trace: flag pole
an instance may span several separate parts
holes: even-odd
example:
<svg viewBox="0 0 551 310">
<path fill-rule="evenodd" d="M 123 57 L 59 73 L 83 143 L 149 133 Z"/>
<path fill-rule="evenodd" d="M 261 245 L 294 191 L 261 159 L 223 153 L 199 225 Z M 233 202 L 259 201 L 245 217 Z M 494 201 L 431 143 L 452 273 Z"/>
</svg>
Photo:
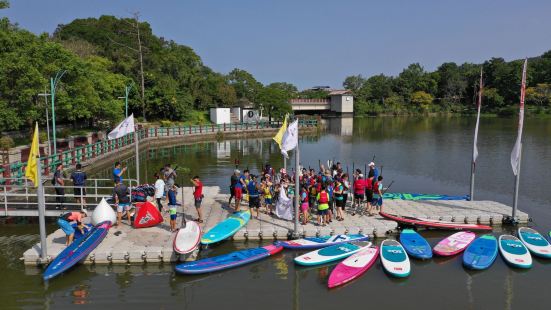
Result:
<svg viewBox="0 0 551 310">
<path fill-rule="evenodd" d="M 38 202 L 39 224 L 41 250 L 40 255 L 41 263 L 47 262 L 47 244 L 46 239 L 45 216 L 45 200 L 43 186 L 41 176 L 41 166 L 40 157 L 37 155 L 36 159 L 38 174 L 37 183 L 37 198 Z"/>
<path fill-rule="evenodd" d="M 517 173 L 515 179 L 514 197 L 512 213 L 512 221 L 514 222 L 516 217 L 518 202 L 518 193 L 520 177 L 521 164 L 522 152 L 522 143 L 520 143 L 519 152 L 518 162 L 517 167 Z"/>
<path fill-rule="evenodd" d="M 295 206 L 294 229 L 294 233 L 296 238 L 298 238 L 299 214 L 300 183 L 299 174 L 300 169 L 299 164 L 300 166 L 300 161 L 299 156 L 300 156 L 298 136 L 299 131 L 297 125 L 297 143 L 295 157 Z M 298 117 L 297 120 L 298 122 Z"/>
<path fill-rule="evenodd" d="M 470 201 L 474 201 L 474 197 L 475 175 L 476 161 L 478 156 L 477 141 L 479 126 L 480 117 L 481 109 L 481 105 L 483 86 L 483 82 L 482 78 L 483 74 L 482 68 L 481 67 L 480 75 L 479 90 L 477 104 L 477 118 L 475 128 L 474 140 L 473 145 L 473 149 L 471 167 L 470 191 Z"/>
<path fill-rule="evenodd" d="M 139 149 L 139 134 L 137 126 L 135 126 L 134 134 L 135 142 L 135 157 L 136 175 L 137 185 L 140 185 L 140 168 Z"/>
</svg>

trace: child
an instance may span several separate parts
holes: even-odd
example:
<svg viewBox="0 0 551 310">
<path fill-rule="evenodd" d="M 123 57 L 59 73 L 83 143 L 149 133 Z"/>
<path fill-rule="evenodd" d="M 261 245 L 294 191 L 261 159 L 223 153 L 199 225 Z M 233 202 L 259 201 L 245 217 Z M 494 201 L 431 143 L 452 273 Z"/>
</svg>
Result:
<svg viewBox="0 0 551 310">
<path fill-rule="evenodd" d="M 374 195 L 373 196 L 373 200 L 372 204 L 374 205 L 377 212 L 380 212 L 382 205 L 382 198 L 383 182 L 382 184 L 383 176 L 379 175 L 376 182 L 374 183 L 373 188 Z"/>
<path fill-rule="evenodd" d="M 309 207 L 309 202 L 308 204 L 309 199 L 308 190 L 307 192 L 306 184 L 303 184 L 301 192 L 301 197 L 300 195 L 301 201 L 302 223 L 302 225 L 306 225 L 308 223 L 309 217 L 308 211 Z"/>
<path fill-rule="evenodd" d="M 177 188 L 174 184 L 169 188 L 168 193 L 168 205 L 170 217 L 170 226 L 171 232 L 173 232 L 177 230 L 176 226 L 177 210 L 177 201 L 176 196 Z"/>
<path fill-rule="evenodd" d="M 265 206 L 270 215 L 273 215 L 273 204 L 272 200 L 271 189 L 272 183 L 270 182 L 269 175 L 266 175 L 266 176 L 262 183 L 262 191 L 263 193 Z"/>
<path fill-rule="evenodd" d="M 317 194 L 318 210 L 318 225 L 325 226 L 327 222 L 328 224 L 329 195 L 326 190 L 326 189 L 325 185 L 322 185 L 321 191 Z"/>
<path fill-rule="evenodd" d="M 332 220 L 334 213 L 333 208 L 334 210 L 334 201 L 333 190 L 334 192 L 333 183 L 329 181 L 326 184 L 327 194 L 328 192 L 329 198 L 329 208 L 327 212 L 328 212 L 328 222 L 332 222 Z"/>
<path fill-rule="evenodd" d="M 344 187 L 342 183 L 338 181 L 337 181 L 335 185 L 334 193 L 334 197 L 336 205 L 337 211 L 336 218 L 339 222 L 344 220 L 344 212 L 343 212 L 345 205 L 344 197 L 343 193 L 344 191 Z"/>
</svg>

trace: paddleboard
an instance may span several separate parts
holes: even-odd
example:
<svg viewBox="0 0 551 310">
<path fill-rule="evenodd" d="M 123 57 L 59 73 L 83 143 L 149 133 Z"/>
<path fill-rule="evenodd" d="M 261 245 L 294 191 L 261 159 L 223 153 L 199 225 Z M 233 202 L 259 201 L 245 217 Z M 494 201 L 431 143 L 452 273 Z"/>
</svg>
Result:
<svg viewBox="0 0 551 310">
<path fill-rule="evenodd" d="M 421 227 L 440 229 L 451 230 L 492 230 L 491 226 L 475 224 L 466 224 L 455 222 L 444 221 L 412 217 L 394 215 L 385 213 L 381 211 L 380 215 L 384 217 L 395 221 L 401 224 L 406 225 Z"/>
<path fill-rule="evenodd" d="M 371 246 L 372 242 L 362 241 L 355 241 L 347 243 L 338 244 L 313 251 L 302 255 L 295 258 L 294 260 L 296 264 L 304 266 L 309 266 L 325 264 L 330 262 L 339 260 L 345 258 L 358 252 L 366 247 Z"/>
<path fill-rule="evenodd" d="M 81 238 L 87 234 L 89 230 L 93 227 L 91 224 L 84 224 L 83 233 L 78 229 L 78 225 L 75 223 L 71 224 L 71 225 L 75 231 L 74 234 L 74 240 L 80 239 Z"/>
<path fill-rule="evenodd" d="M 387 273 L 388 273 L 392 276 L 400 278 L 407 277 L 410 275 L 411 268 L 409 259 L 407 254 L 404 248 L 398 241 L 388 239 L 381 242 L 380 256 L 383 267 Z"/>
<path fill-rule="evenodd" d="M 109 221 L 112 225 L 116 223 L 116 214 L 112 207 L 106 202 L 105 198 L 103 198 L 100 203 L 96 206 L 93 212 L 91 219 L 91 221 L 93 225 L 97 225 L 106 221 Z"/>
<path fill-rule="evenodd" d="M 73 266 L 84 258 L 97 247 L 106 236 L 111 225 L 110 221 L 106 221 L 94 227 L 83 237 L 75 241 L 63 250 L 48 266 L 43 275 L 43 280 L 48 280 L 60 274 Z"/>
<path fill-rule="evenodd" d="M 339 234 L 339 235 L 316 237 L 310 237 L 301 239 L 285 241 L 281 241 L 279 242 L 284 248 L 289 249 L 316 249 L 333 245 L 338 244 L 344 243 L 352 241 L 368 241 L 369 237 L 363 234 Z"/>
<path fill-rule="evenodd" d="M 433 249 L 433 254 L 441 256 L 452 256 L 457 254 L 461 252 L 470 244 L 475 240 L 476 234 L 472 232 L 467 231 L 463 231 L 454 234 L 440 241 Z"/>
<path fill-rule="evenodd" d="M 244 226 L 251 219 L 251 213 L 248 209 L 247 211 L 242 211 L 236 212 L 232 214 L 226 219 L 222 221 L 213 227 L 202 236 L 201 240 L 201 244 L 206 245 L 218 242 L 228 238 L 232 236 Z"/>
<path fill-rule="evenodd" d="M 463 265 L 470 269 L 479 270 L 483 270 L 488 268 L 492 265 L 495 260 L 497 256 L 498 250 L 498 246 L 497 239 L 492 235 L 483 235 L 472 242 L 466 249 L 463 255 Z"/>
<path fill-rule="evenodd" d="M 336 266 L 331 273 L 328 280 L 328 287 L 331 288 L 345 284 L 359 277 L 372 267 L 372 266 L 377 260 L 379 253 L 379 247 L 372 245 L 345 259 Z"/>
<path fill-rule="evenodd" d="M 384 199 L 388 199 L 413 200 L 417 201 L 422 200 L 469 200 L 469 195 L 455 196 L 435 194 L 430 194 L 408 193 L 384 193 L 383 196 Z"/>
<path fill-rule="evenodd" d="M 540 233 L 535 230 L 531 228 L 526 227 L 522 227 L 518 229 L 519 240 L 520 239 L 531 253 L 537 256 L 545 258 L 551 258 L 551 245 Z"/>
<path fill-rule="evenodd" d="M 428 259 L 432 258 L 432 250 L 430 244 L 418 233 L 411 229 L 403 229 L 400 235 L 400 241 L 409 256 L 420 259 Z"/>
<path fill-rule="evenodd" d="M 174 238 L 173 245 L 174 251 L 180 254 L 186 254 L 191 252 L 195 250 L 199 246 L 201 234 L 201 229 L 199 225 L 194 221 L 186 222 L 186 226 L 180 228 Z"/>
<path fill-rule="evenodd" d="M 275 254 L 281 251 L 283 247 L 275 244 L 262 247 L 242 250 L 218 256 L 185 263 L 176 266 L 175 268 L 176 272 L 183 274 L 199 274 L 213 272 L 237 267 L 246 264 L 251 263 Z"/>
<path fill-rule="evenodd" d="M 514 267 L 521 268 L 530 268 L 532 265 L 532 258 L 529 251 L 526 247 L 517 237 L 510 235 L 500 235 L 498 242 L 499 246 L 499 250 L 502 256 L 506 262 L 510 265 Z"/>
</svg>

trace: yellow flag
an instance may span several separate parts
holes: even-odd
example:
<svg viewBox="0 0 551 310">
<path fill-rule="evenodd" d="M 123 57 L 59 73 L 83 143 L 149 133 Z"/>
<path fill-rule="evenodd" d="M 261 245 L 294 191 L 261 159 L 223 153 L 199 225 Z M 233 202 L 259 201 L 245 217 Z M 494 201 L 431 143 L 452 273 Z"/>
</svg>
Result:
<svg viewBox="0 0 551 310">
<path fill-rule="evenodd" d="M 35 131 L 34 132 L 31 147 L 25 172 L 25 176 L 32 181 L 35 187 L 39 186 L 38 185 L 40 175 L 38 170 L 37 163 L 37 159 L 40 155 L 39 148 L 39 142 L 38 123 L 36 123 Z"/>
<path fill-rule="evenodd" d="M 281 145 L 284 133 L 286 132 L 287 128 L 287 116 L 289 115 L 285 115 L 284 121 L 282 126 L 277 133 L 273 138 L 273 140 L 277 143 L 281 150 Z"/>
</svg>

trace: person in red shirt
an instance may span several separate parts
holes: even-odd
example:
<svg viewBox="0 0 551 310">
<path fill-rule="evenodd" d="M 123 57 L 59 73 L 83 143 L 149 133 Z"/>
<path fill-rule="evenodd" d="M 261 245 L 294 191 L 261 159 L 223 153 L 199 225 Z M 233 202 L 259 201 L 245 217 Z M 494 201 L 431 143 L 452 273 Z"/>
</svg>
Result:
<svg viewBox="0 0 551 310">
<path fill-rule="evenodd" d="M 194 176 L 191 180 L 194 186 L 194 193 L 193 191 L 194 199 L 194 204 L 197 211 L 198 217 L 198 218 L 194 220 L 199 223 L 203 223 L 203 221 L 201 207 L 202 200 L 204 197 L 203 192 L 202 194 L 203 188 L 203 183 L 200 181 L 199 176 Z"/>
<path fill-rule="evenodd" d="M 356 210 L 360 208 L 365 198 L 365 189 L 366 185 L 365 181 L 363 177 L 363 174 L 359 173 L 353 185 L 354 193 L 354 204 L 352 216 L 356 215 Z"/>
</svg>

